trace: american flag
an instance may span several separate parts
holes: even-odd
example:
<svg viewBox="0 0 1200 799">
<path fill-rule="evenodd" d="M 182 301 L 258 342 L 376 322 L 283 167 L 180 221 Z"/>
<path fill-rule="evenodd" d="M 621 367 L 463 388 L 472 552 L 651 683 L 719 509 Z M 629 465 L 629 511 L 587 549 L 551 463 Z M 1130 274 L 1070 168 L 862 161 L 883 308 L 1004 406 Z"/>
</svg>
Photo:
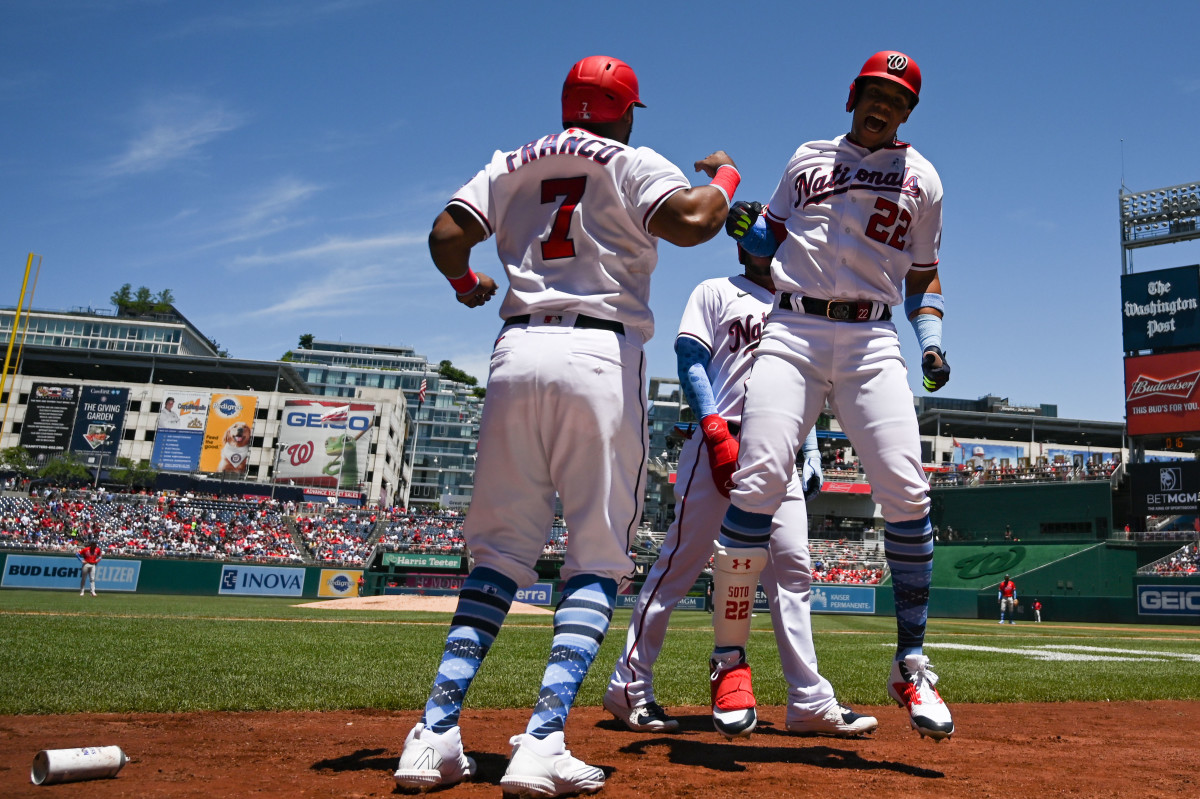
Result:
<svg viewBox="0 0 1200 799">
<path fill-rule="evenodd" d="M 321 423 L 340 422 L 344 422 L 348 421 L 348 416 L 350 409 L 349 405 L 339 407 L 335 408 L 326 413 L 321 416 Z"/>
<path fill-rule="evenodd" d="M 427 381 L 424 377 L 421 382 L 420 387 L 418 393 L 418 403 L 422 405 L 426 397 L 427 385 Z"/>
</svg>

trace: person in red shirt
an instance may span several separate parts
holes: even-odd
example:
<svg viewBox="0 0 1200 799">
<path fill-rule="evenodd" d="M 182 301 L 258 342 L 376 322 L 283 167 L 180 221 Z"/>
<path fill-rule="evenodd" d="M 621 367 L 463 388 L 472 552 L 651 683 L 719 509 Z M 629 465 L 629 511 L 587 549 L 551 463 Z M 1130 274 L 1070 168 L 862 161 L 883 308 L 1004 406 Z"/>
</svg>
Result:
<svg viewBox="0 0 1200 799">
<path fill-rule="evenodd" d="M 82 562 L 80 590 L 80 596 L 85 595 L 85 587 L 90 578 L 91 596 L 96 597 L 96 566 L 103 556 L 103 552 L 98 546 L 95 539 L 91 539 L 77 554 L 77 558 Z"/>
<path fill-rule="evenodd" d="M 1041 612 L 1042 604 L 1039 599 L 1035 599 L 1033 604 L 1033 608 L 1035 615 L 1035 622 L 1040 623 L 1041 621 Z"/>
<path fill-rule="evenodd" d="M 998 600 L 1000 607 L 1000 617 L 999 624 L 1003 624 L 1005 619 L 1005 613 L 1009 613 L 1009 624 L 1015 624 L 1015 616 L 1017 601 L 1017 592 L 1015 584 L 1007 573 L 1003 581 L 999 584 L 998 595 Z"/>
</svg>

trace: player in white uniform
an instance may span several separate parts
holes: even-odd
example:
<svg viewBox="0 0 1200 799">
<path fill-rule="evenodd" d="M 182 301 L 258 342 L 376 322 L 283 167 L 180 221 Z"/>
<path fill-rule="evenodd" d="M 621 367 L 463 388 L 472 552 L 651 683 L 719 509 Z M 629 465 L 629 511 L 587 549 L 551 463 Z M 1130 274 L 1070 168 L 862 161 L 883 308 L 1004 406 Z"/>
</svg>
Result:
<svg viewBox="0 0 1200 799">
<path fill-rule="evenodd" d="M 604 707 L 633 731 L 675 731 L 679 725 L 655 701 L 652 669 L 661 651 L 671 612 L 694 584 L 712 553 L 712 544 L 729 503 L 728 488 L 716 484 L 714 473 L 727 480 L 736 459 L 713 464 L 714 449 L 702 434 L 692 434 L 681 448 L 676 485 L 675 515 L 657 559 L 646 578 L 631 618 L 624 653 L 618 658 L 604 700 Z M 769 601 L 783 672 L 790 688 L 786 722 L 789 730 L 846 737 L 874 731 L 878 722 L 837 702 L 831 683 L 818 672 L 811 628 L 810 603 L 811 571 L 805 501 L 819 494 L 822 477 L 815 428 L 804 441 L 803 476 L 792 474 L 786 499 L 772 522 L 781 530 L 772 537 L 768 561 L 761 577 Z M 714 413 L 734 435 L 740 422 L 745 380 L 774 298 L 770 259 L 751 256 L 739 247 L 739 260 L 745 267 L 744 275 L 703 281 L 693 292 L 685 308 L 675 345 L 681 385 L 696 416 L 711 423 Z M 730 738 L 749 734 L 753 728 L 742 707 L 727 715 L 718 708 L 713 711 L 719 730 Z M 726 697 L 713 697 L 718 706 Z"/>
<path fill-rule="evenodd" d="M 749 634 L 749 614 L 739 613 L 738 597 L 755 583 L 766 558 L 773 516 L 785 499 L 797 448 L 828 400 L 860 459 L 885 520 L 885 552 L 893 579 L 898 638 L 887 691 L 908 713 L 913 729 L 938 741 L 954 733 L 951 715 L 936 689 L 937 676 L 922 652 L 932 571 L 933 546 L 927 480 L 922 467 L 919 432 L 890 306 L 903 304 L 921 343 L 925 388 L 937 391 L 950 376 L 941 345 L 943 299 L 938 271 L 942 194 L 939 175 L 925 158 L 894 136 L 919 100 L 921 77 L 917 65 L 901 52 L 884 51 L 871 56 L 853 82 L 846 108 L 853 113 L 850 134 L 802 145 L 791 158 L 762 219 L 750 208 L 726 228 L 757 256 L 774 253 L 773 272 L 777 298 L 747 385 L 736 484 L 715 551 L 714 675 L 736 664 Z"/>
<path fill-rule="evenodd" d="M 599 790 L 604 772 L 571 756 L 564 744 L 565 719 L 609 626 L 618 582 L 632 575 L 629 547 L 641 517 L 647 444 L 643 344 L 654 332 L 647 296 L 659 238 L 686 247 L 710 240 L 722 228 L 739 175 L 728 155 L 719 151 L 694 164 L 713 178 L 710 185 L 693 188 L 678 168 L 651 149 L 629 147 L 634 105 L 641 105 L 634 70 L 618 59 L 594 55 L 575 64 L 563 85 L 563 129 L 494 156 L 490 164 L 457 193 L 437 219 L 429 239 L 432 259 L 468 308 L 484 304 L 497 291 L 494 279 L 469 267 L 471 248 L 492 235 L 510 284 L 499 313 L 505 320 L 494 348 L 481 427 L 473 500 L 462 530 L 476 562 L 462 588 L 442 660 L 422 717 L 406 740 L 395 779 L 401 787 L 426 788 L 452 784 L 473 775 L 476 765 L 464 755 L 458 722 L 466 691 L 500 628 L 517 590 L 536 581 L 534 568 L 553 521 L 557 492 L 570 533 L 550 655 L 538 700 L 525 733 L 512 737 L 512 756 L 501 783 L 505 793 L 543 797 Z"/>
</svg>

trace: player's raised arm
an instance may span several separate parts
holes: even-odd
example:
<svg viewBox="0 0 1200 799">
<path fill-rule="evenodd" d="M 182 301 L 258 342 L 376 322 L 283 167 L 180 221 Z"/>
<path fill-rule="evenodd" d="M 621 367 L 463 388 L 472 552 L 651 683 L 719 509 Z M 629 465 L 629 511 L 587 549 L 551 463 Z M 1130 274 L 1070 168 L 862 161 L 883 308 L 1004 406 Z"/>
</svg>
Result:
<svg viewBox="0 0 1200 799">
<path fill-rule="evenodd" d="M 690 247 L 709 241 L 723 228 L 733 194 L 740 182 L 740 176 L 732 159 L 723 151 L 718 151 L 695 163 L 695 171 L 703 171 L 713 179 L 710 184 L 675 192 L 667 199 L 650 220 L 648 228 L 652 234 L 677 246 Z"/>
<path fill-rule="evenodd" d="M 430 254 L 435 265 L 455 289 L 459 302 L 470 307 L 476 307 L 485 303 L 495 294 L 497 286 L 494 280 L 486 274 L 473 272 L 468 264 L 472 247 L 486 239 L 486 232 L 477 220 L 462 208 L 451 204 L 438 215 L 428 239 Z"/>
</svg>

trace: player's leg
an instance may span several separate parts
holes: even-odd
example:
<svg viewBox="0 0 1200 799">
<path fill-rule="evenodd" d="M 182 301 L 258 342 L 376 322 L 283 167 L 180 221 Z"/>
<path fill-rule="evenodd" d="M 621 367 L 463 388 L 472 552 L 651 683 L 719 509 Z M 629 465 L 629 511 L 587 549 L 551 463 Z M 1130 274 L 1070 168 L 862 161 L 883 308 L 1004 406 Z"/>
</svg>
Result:
<svg viewBox="0 0 1200 799">
<path fill-rule="evenodd" d="M 920 438 L 905 366 L 894 327 L 889 322 L 842 326 L 839 347 L 848 356 L 839 360 L 830 401 L 860 460 L 885 520 L 885 554 L 892 576 L 897 626 L 897 646 L 889 683 L 890 695 L 909 709 L 913 727 L 923 734 L 939 739 L 954 733 L 950 714 L 934 687 L 938 677 L 930 670 L 923 652 L 933 560 L 933 537 L 929 514 L 928 484 L 921 462 Z"/>
<path fill-rule="evenodd" d="M 421 789 L 453 784 L 474 775 L 475 763 L 463 753 L 458 721 L 467 692 L 505 620 L 518 587 L 531 584 L 537 577 L 532 567 L 541 551 L 553 516 L 553 489 L 537 438 L 536 418 L 533 413 L 534 371 L 533 347 L 521 347 L 519 334 L 496 345 L 488 386 L 490 396 L 481 420 L 479 454 L 473 500 L 462 530 L 476 563 L 462 587 L 441 660 L 420 722 L 409 733 L 394 778 L 400 786 Z"/>
<path fill-rule="evenodd" d="M 698 433 L 681 448 L 675 487 L 675 517 L 666 534 L 657 559 L 647 575 L 630 620 L 624 651 L 617 659 L 604 700 L 605 708 L 632 729 L 640 731 L 674 731 L 679 725 L 657 704 L 653 686 L 653 667 L 662 649 L 670 616 L 675 606 L 690 590 L 711 556 L 711 545 L 728 502 L 716 489 Z"/>
<path fill-rule="evenodd" d="M 80 572 L 80 596 L 85 596 L 86 584 L 88 573 L 88 564 L 82 562 Z"/>
<path fill-rule="evenodd" d="M 752 609 L 759 576 L 766 563 L 773 516 L 783 502 L 795 469 L 796 454 L 810 425 L 814 423 L 824 403 L 824 392 L 811 341 L 795 337 L 785 324 L 771 322 L 762 340 L 747 384 L 740 435 L 739 468 L 732 477 L 736 485 L 715 546 L 713 565 L 714 587 L 714 648 L 711 665 L 711 689 L 715 727 L 728 737 L 748 735 L 756 724 L 755 702 L 745 650 L 749 635 Z"/>
<path fill-rule="evenodd" d="M 833 687 L 819 672 L 811 625 L 811 561 L 808 543 L 807 515 L 802 486 L 798 477 L 794 476 L 784 502 L 774 517 L 769 559 L 761 575 L 762 584 L 768 598 L 783 673 L 788 684 L 787 729 L 795 732 L 846 737 L 872 732 L 878 726 L 875 718 L 855 712 L 837 701 Z"/>
<path fill-rule="evenodd" d="M 564 726 L 574 700 L 595 658 L 610 623 L 618 581 L 630 578 L 634 567 L 628 551 L 640 521 L 645 480 L 645 463 L 648 441 L 645 420 L 645 359 L 640 342 L 607 331 L 576 329 L 567 335 L 543 334 L 544 365 L 539 438 L 545 451 L 553 483 L 561 499 L 569 535 L 565 560 L 559 575 L 567 584 L 556 612 L 551 651 L 536 706 L 524 734 L 513 737 L 514 752 L 500 785 L 508 792 L 562 791 L 564 784 L 574 791 L 595 791 L 604 783 L 603 771 L 570 756 L 565 747 Z"/>
</svg>

